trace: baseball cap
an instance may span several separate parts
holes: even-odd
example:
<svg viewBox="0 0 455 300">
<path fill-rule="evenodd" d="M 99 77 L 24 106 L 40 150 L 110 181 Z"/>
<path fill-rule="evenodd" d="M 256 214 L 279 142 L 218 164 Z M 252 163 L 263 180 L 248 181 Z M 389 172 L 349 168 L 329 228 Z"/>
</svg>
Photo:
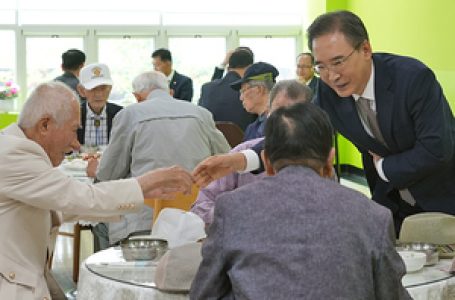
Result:
<svg viewBox="0 0 455 300">
<path fill-rule="evenodd" d="M 86 89 L 90 90 L 98 86 L 103 85 L 112 85 L 113 83 L 110 72 L 109 68 L 105 64 L 99 63 L 94 63 L 86 66 L 81 69 L 79 78 L 80 82 Z"/>
<path fill-rule="evenodd" d="M 248 67 L 244 74 L 242 78 L 234 82 L 229 86 L 235 90 L 240 90 L 242 84 L 249 81 L 253 80 L 262 81 L 270 80 L 274 82 L 276 81 L 276 78 L 279 74 L 278 70 L 272 65 L 264 62 L 257 62 Z"/>
</svg>

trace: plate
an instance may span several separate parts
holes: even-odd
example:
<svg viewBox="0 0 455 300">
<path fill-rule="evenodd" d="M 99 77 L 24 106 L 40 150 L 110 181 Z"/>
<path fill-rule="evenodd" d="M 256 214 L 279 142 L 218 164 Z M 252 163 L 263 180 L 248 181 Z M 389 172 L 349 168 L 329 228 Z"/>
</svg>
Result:
<svg viewBox="0 0 455 300">
<path fill-rule="evenodd" d="M 422 269 L 424 266 L 426 262 L 427 257 L 425 253 L 413 251 L 398 251 L 398 252 L 405 264 L 407 273 L 416 272 Z"/>
<path fill-rule="evenodd" d="M 68 170 L 77 171 L 85 171 L 87 167 L 87 161 L 85 161 L 81 159 L 73 159 L 73 160 L 65 162 L 63 165 L 64 168 Z"/>
</svg>

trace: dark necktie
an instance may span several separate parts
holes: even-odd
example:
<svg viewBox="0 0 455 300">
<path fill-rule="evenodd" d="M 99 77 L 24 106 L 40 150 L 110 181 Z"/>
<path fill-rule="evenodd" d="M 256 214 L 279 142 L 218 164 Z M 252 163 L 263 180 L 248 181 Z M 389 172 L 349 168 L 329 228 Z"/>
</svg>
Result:
<svg viewBox="0 0 455 300">
<path fill-rule="evenodd" d="M 376 114 L 371 108 L 369 102 L 371 100 L 361 97 L 356 101 L 356 105 L 360 116 L 366 125 L 370 130 L 374 138 L 378 141 L 385 146 L 386 146 L 386 144 L 382 134 L 379 128 L 378 122 L 377 121 Z"/>
</svg>

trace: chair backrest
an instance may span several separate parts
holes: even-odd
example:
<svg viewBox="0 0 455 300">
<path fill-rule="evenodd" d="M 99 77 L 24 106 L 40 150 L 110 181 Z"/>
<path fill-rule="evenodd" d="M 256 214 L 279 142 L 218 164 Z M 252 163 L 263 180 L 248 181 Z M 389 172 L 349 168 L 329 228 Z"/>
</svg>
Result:
<svg viewBox="0 0 455 300">
<path fill-rule="evenodd" d="M 242 142 L 244 137 L 244 133 L 240 127 L 236 124 L 232 122 L 218 121 L 219 122 L 215 122 L 216 126 L 223 134 L 230 145 L 231 147 L 235 147 L 236 146 Z"/>
<path fill-rule="evenodd" d="M 192 188 L 191 194 L 187 195 L 181 194 L 183 193 L 178 193 L 175 198 L 170 200 L 154 199 L 145 199 L 144 202 L 145 204 L 154 208 L 152 224 L 156 221 L 158 215 L 163 208 L 178 208 L 187 211 L 189 211 L 192 205 L 195 201 L 197 197 L 199 192 L 199 188 L 194 184 Z"/>
</svg>

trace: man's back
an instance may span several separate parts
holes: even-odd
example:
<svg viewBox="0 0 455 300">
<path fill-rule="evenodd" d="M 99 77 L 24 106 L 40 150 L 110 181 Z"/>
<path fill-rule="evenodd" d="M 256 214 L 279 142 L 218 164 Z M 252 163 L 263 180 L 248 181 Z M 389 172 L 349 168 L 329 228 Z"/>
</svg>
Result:
<svg viewBox="0 0 455 300">
<path fill-rule="evenodd" d="M 203 247 L 203 261 L 198 275 L 211 280 L 199 281 L 197 276 L 192 287 L 192 298 L 197 299 L 232 297 L 243 299 L 410 299 L 401 284 L 401 278 L 405 272 L 404 266 L 398 254 L 394 251 L 392 219 L 389 212 L 360 194 L 321 177 L 311 169 L 290 165 L 276 175 L 240 188 L 233 192 L 224 194 L 218 199 L 213 223 L 208 235 L 214 237 Z"/>
<path fill-rule="evenodd" d="M 151 93 L 151 98 L 143 102 L 126 107 L 116 115 L 113 124 L 110 143 L 103 154 L 97 174 L 97 178 L 102 181 L 131 177 L 135 177 L 153 169 L 175 165 L 179 165 L 188 170 L 192 170 L 197 164 L 208 156 L 229 151 L 230 147 L 223 135 L 216 128 L 209 112 L 188 102 L 174 99 L 166 91 L 156 90 Z M 135 231 L 150 229 L 152 214 L 152 209 L 144 208 L 140 213 L 127 215 L 121 222 L 111 223 L 109 227 L 111 243 Z"/>
<path fill-rule="evenodd" d="M 201 97 L 198 104 L 208 109 L 212 114 L 215 121 L 229 121 L 238 125 L 244 132 L 248 125 L 254 121 L 257 117 L 257 115 L 248 113 L 244 108 L 240 100 L 239 92 L 231 88 L 230 84 L 241 78 L 236 72 L 230 71 L 226 76 L 220 79 L 209 82 L 203 85 L 201 92 Z"/>
</svg>

